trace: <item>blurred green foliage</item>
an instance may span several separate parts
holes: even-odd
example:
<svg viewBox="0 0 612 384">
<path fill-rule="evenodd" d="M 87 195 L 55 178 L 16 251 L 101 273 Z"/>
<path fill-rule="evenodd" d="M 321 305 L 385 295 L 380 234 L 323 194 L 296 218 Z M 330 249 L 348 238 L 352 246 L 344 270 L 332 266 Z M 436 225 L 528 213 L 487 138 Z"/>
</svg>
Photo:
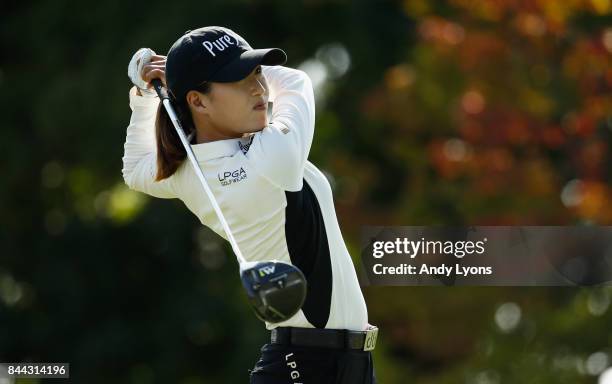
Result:
<svg viewBox="0 0 612 384">
<path fill-rule="evenodd" d="M 254 47 L 280 46 L 288 53 L 290 66 L 304 68 L 316 82 L 317 128 L 310 159 L 327 172 L 334 187 L 338 217 L 356 262 L 359 228 L 364 225 L 556 225 L 612 224 L 611 178 L 612 96 L 612 5 L 609 0 L 383 1 L 258 1 L 108 2 L 44 1 L 4 1 L 0 18 L 0 100 L 4 115 L 0 137 L 4 180 L 0 189 L 0 362 L 70 362 L 73 383 L 244 383 L 267 335 L 262 324 L 251 314 L 241 290 L 231 249 L 205 228 L 178 201 L 156 200 L 126 189 L 120 174 L 125 128 L 129 118 L 127 64 L 134 50 L 147 45 L 162 54 L 183 31 L 206 25 L 225 25 L 243 34 Z M 364 287 L 371 322 L 381 327 L 380 344 L 374 354 L 380 383 L 571 383 L 593 383 L 612 360 L 611 291 L 604 288 Z"/>
</svg>

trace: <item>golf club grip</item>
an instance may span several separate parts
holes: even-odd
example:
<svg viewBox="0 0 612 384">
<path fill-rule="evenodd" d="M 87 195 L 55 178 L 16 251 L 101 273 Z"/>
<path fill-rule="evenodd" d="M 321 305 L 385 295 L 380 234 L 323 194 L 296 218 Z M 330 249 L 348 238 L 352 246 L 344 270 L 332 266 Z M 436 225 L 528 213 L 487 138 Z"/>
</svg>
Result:
<svg viewBox="0 0 612 384">
<path fill-rule="evenodd" d="M 159 78 L 154 78 L 151 82 L 160 99 L 160 100 L 169 99 L 168 93 L 167 92 L 164 88 L 162 82 Z"/>
</svg>

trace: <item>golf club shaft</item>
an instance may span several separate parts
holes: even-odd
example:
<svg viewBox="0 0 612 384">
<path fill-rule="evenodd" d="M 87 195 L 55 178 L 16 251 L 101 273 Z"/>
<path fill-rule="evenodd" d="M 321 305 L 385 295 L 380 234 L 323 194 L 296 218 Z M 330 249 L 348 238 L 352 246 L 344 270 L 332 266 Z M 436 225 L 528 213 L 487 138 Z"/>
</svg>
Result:
<svg viewBox="0 0 612 384">
<path fill-rule="evenodd" d="M 153 78 L 152 83 L 169 116 L 184 147 L 195 172 L 201 183 L 213 207 L 237 258 L 240 264 L 246 262 L 242 254 L 227 222 L 206 180 L 188 140 L 183 130 L 180 122 L 170 102 L 169 98 L 162 85 L 161 80 Z"/>
</svg>

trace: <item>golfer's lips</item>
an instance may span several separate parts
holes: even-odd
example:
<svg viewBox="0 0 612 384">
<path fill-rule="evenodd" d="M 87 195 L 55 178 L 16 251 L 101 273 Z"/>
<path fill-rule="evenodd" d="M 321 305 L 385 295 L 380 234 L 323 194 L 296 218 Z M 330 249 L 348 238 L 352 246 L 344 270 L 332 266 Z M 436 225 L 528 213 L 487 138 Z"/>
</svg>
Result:
<svg viewBox="0 0 612 384">
<path fill-rule="evenodd" d="M 253 109 L 258 110 L 265 110 L 267 105 L 267 102 L 265 101 L 261 101 L 254 105 Z"/>
</svg>

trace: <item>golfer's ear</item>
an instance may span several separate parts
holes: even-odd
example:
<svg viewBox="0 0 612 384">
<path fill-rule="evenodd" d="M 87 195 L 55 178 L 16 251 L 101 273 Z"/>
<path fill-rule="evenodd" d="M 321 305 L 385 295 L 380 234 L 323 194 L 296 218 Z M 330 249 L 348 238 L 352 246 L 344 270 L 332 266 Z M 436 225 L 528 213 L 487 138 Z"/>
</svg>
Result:
<svg viewBox="0 0 612 384">
<path fill-rule="evenodd" d="M 193 110 L 200 113 L 208 113 L 208 105 L 209 101 L 207 97 L 201 93 L 193 90 L 187 93 L 186 98 L 188 104 L 191 108 Z"/>
</svg>

